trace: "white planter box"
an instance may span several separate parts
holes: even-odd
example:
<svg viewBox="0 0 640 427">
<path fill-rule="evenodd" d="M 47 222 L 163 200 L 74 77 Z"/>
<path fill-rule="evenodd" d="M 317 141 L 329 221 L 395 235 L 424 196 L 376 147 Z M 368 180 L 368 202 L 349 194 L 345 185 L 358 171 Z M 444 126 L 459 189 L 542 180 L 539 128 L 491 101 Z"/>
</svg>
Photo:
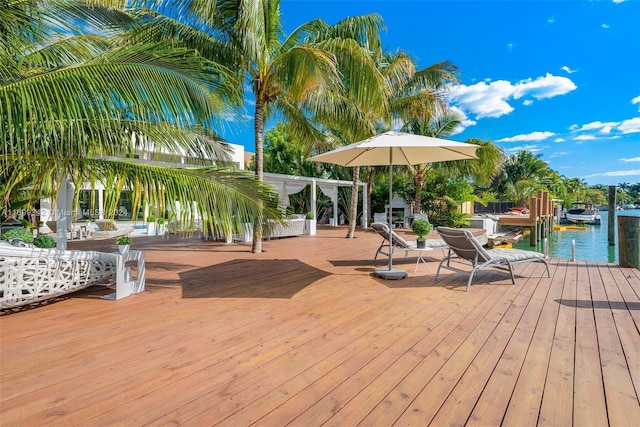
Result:
<svg viewBox="0 0 640 427">
<path fill-rule="evenodd" d="M 149 222 L 147 225 L 147 235 L 150 236 L 155 236 L 157 231 L 156 228 L 156 223 L 154 222 Z"/>
<path fill-rule="evenodd" d="M 314 219 L 306 219 L 305 222 L 305 234 L 308 235 L 315 235 L 316 233 L 316 220 Z"/>
</svg>

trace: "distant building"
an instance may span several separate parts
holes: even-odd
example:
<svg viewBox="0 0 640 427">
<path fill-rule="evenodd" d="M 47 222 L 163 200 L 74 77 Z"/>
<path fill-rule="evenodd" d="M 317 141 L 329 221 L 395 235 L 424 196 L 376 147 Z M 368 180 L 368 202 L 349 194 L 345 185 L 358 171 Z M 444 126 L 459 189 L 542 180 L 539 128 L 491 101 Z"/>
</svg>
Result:
<svg viewBox="0 0 640 427">
<path fill-rule="evenodd" d="M 79 189 L 79 199 L 76 215 L 76 219 L 103 219 L 112 216 L 121 220 L 136 220 L 145 216 L 145 212 L 140 212 L 138 218 L 132 218 L 132 190 L 123 190 L 114 215 L 105 215 L 104 208 L 104 196 L 105 188 L 104 183 L 96 182 L 94 186 L 95 193 L 92 201 L 91 192 L 92 184 L 86 181 Z M 203 165 L 201 160 L 185 156 L 179 153 L 170 153 L 164 149 L 156 151 L 138 151 L 134 156 L 134 161 L 139 162 L 178 167 L 199 166 Z M 56 211 L 61 215 L 69 217 L 73 214 L 72 203 L 75 189 L 71 183 L 68 183 L 57 203 Z M 231 149 L 230 156 L 230 166 L 238 170 L 245 170 L 245 157 L 244 146 L 236 144 L 228 144 Z M 51 210 L 52 203 L 50 199 L 40 199 L 40 221 L 45 222 L 57 219 L 55 214 Z M 216 164 L 212 159 L 209 164 Z"/>
</svg>

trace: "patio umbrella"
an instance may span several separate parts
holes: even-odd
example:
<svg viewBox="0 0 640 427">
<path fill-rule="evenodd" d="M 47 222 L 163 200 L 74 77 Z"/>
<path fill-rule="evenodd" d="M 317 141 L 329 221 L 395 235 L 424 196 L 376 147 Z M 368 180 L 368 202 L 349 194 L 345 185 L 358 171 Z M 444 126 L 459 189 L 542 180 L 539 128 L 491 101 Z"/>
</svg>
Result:
<svg viewBox="0 0 640 427">
<path fill-rule="evenodd" d="M 476 151 L 479 147 L 476 145 L 445 140 L 442 139 L 392 131 L 380 134 L 359 142 L 322 154 L 309 158 L 309 160 L 355 167 L 389 165 L 389 207 L 388 224 L 391 229 L 391 211 L 393 194 L 392 189 L 392 165 L 409 165 L 477 158 Z M 384 268 L 379 268 L 375 270 L 377 276 L 387 279 L 401 279 L 407 276 L 406 271 L 393 268 L 391 250 L 389 250 L 388 266 Z M 394 244 L 391 238 L 390 247 Z"/>
</svg>

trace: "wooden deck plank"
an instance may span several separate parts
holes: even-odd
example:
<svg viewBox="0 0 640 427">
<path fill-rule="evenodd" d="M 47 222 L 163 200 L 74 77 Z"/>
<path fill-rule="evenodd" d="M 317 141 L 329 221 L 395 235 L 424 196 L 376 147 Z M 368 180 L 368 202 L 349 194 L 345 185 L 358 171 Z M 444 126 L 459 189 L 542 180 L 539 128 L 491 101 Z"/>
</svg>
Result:
<svg viewBox="0 0 640 427">
<path fill-rule="evenodd" d="M 536 268 L 532 263 L 522 269 L 522 274 L 533 274 L 526 280 L 522 281 L 521 289 L 494 330 L 457 383 L 445 399 L 430 423 L 435 426 L 444 424 L 455 425 L 465 425 L 487 383 L 491 377 L 498 378 L 495 370 L 516 330 L 516 325 L 520 322 L 528 304 L 540 281 L 539 277 L 531 271 Z M 538 268 L 538 272 L 542 273 L 544 269 Z M 424 394 L 428 396 L 429 392 L 425 390 Z"/>
<path fill-rule="evenodd" d="M 589 269 L 593 301 L 596 308 L 594 312 L 598 341 L 609 423 L 613 426 L 622 425 L 634 425 L 640 418 L 640 406 L 631 378 L 614 318 L 613 309 L 607 298 L 606 288 L 611 287 L 610 278 L 608 274 L 608 267 L 604 264 L 594 264 L 594 268 Z"/>
<path fill-rule="evenodd" d="M 545 382 L 548 368 L 556 322 L 558 318 L 559 306 L 556 301 L 561 298 L 565 277 L 569 268 L 569 263 L 565 260 L 559 260 L 552 282 L 530 345 L 525 356 L 525 360 L 519 375 L 510 401 L 503 419 L 503 425 L 507 426 L 514 425 L 537 425 L 539 412 L 545 389 Z"/>
<path fill-rule="evenodd" d="M 277 425 L 285 424 L 295 419 L 294 423 L 299 424 L 323 422 L 348 402 L 364 388 L 369 386 L 382 372 L 395 365 L 399 358 L 419 342 L 425 335 L 430 333 L 450 316 L 455 310 L 459 310 L 462 305 L 470 303 L 466 294 L 456 295 L 445 293 L 429 298 L 428 307 L 420 313 L 419 327 L 404 335 L 392 346 L 384 348 L 380 354 L 350 377 L 346 376 L 337 381 L 326 375 L 323 380 L 308 387 L 304 392 L 288 401 L 277 413 L 272 413 L 261 422 Z M 317 386 L 326 387 L 327 382 L 332 383 L 327 393 L 320 393 Z M 300 417 L 294 412 L 294 408 L 305 408 Z M 314 400 L 306 398 L 309 394 L 321 397 Z M 433 313 L 434 308 L 439 308 Z"/>
<path fill-rule="evenodd" d="M 576 331 L 575 372 L 580 374 L 574 376 L 574 401 L 573 408 L 574 416 L 573 421 L 575 425 L 608 425 L 604 388 L 601 371 L 597 332 L 595 322 L 593 301 L 591 299 L 591 286 L 588 269 L 596 267 L 587 262 L 582 268 L 578 268 L 576 302 Z"/>
<path fill-rule="evenodd" d="M 438 375 L 442 367 L 446 365 L 450 366 L 452 358 L 456 360 L 464 358 L 468 351 L 482 341 L 487 330 L 493 327 L 496 317 L 501 316 L 509 298 L 518 288 L 511 286 L 501 287 L 492 298 L 482 302 L 491 306 L 481 305 L 462 320 L 438 345 L 427 352 L 421 350 L 418 354 L 420 358 L 418 364 L 389 392 L 369 400 L 369 406 L 373 402 L 380 401 L 362 421 L 365 426 L 377 422 L 387 425 L 394 423 L 408 410 L 407 406 L 411 404 L 431 380 Z M 510 283 L 507 279 L 500 283 Z M 352 401 L 350 407 L 354 406 Z"/>
<path fill-rule="evenodd" d="M 633 386 L 629 392 L 635 396 L 636 405 L 628 408 L 628 412 L 640 416 L 640 373 L 640 334 L 636 328 L 630 308 L 634 306 L 628 304 L 624 299 L 619 289 L 625 286 L 624 278 L 619 274 L 613 274 L 612 269 L 604 265 L 601 269 L 601 275 L 615 324 L 618 337 L 623 350 L 628 370 Z"/>
<path fill-rule="evenodd" d="M 455 423 L 457 417 L 467 419 L 472 407 L 461 408 L 464 403 L 446 403 L 450 397 L 455 400 L 462 394 L 469 392 L 473 393 L 474 385 L 470 384 L 469 391 L 464 387 L 458 388 L 458 393 L 453 393 L 455 386 L 465 381 L 465 373 L 481 368 L 473 365 L 474 361 L 486 369 L 491 359 L 496 362 L 502 352 L 500 340 L 503 344 L 508 338 L 504 336 L 509 325 L 516 326 L 511 316 L 518 317 L 521 313 L 516 306 L 518 298 L 523 292 L 528 293 L 527 282 L 523 286 L 511 285 L 498 302 L 476 326 L 470 336 L 458 347 L 454 353 L 418 394 L 398 419 L 397 424 L 402 425 L 412 425 L 424 421 L 438 425 L 450 416 Z M 488 355 L 489 361 L 478 355 L 488 346 L 494 346 L 497 354 Z M 481 376 L 473 378 L 475 373 L 471 372 L 467 379 L 470 383 L 476 380 L 482 380 Z M 449 405 L 454 405 L 462 413 L 453 413 Z M 442 411 L 441 417 L 437 422 L 434 418 L 438 411 Z M 534 265 L 528 264 L 525 269 L 534 270 Z M 504 329 L 500 329 L 500 325 L 504 325 Z"/>
<path fill-rule="evenodd" d="M 336 399 L 336 395 L 324 400 L 325 405 L 316 405 L 296 419 L 293 425 L 303 426 L 321 417 L 326 417 L 325 404 L 334 404 L 327 425 L 338 425 L 365 423 L 365 419 L 376 405 L 387 410 L 382 410 L 383 416 L 394 421 L 404 409 L 410 397 L 402 391 L 389 397 L 390 392 L 404 380 L 409 379 L 423 385 L 422 371 L 431 368 L 426 361 L 427 355 L 436 352 L 435 358 L 439 356 L 442 362 L 450 354 L 471 331 L 473 327 L 489 308 L 494 306 L 496 302 L 505 291 L 505 287 L 487 287 L 476 293 L 482 298 L 474 307 L 460 306 L 412 347 L 402 349 L 402 354 L 393 364 L 383 371 L 377 373 L 376 377 L 367 387 L 345 401 Z M 385 420 L 381 417 L 375 421 L 386 426 Z M 390 417 L 392 407 L 398 415 Z M 418 392 L 417 387 L 412 393 Z"/>
<path fill-rule="evenodd" d="M 561 299 L 553 302 L 560 305 L 553 340 L 542 402 L 538 421 L 538 425 L 546 426 L 553 425 L 571 425 L 573 421 L 573 376 L 575 348 L 575 331 L 577 271 L 581 262 L 577 262 L 570 265 L 565 276 Z"/>
<path fill-rule="evenodd" d="M 335 354 L 325 361 L 332 363 L 329 367 L 325 366 L 319 371 L 317 366 L 312 367 L 313 372 L 304 372 L 280 387 L 288 392 L 286 396 L 279 392 L 276 396 L 267 395 L 244 408 L 241 412 L 226 420 L 224 424 L 235 425 L 248 425 L 255 420 L 256 414 L 268 414 L 258 420 L 261 425 L 284 425 L 293 421 L 300 412 L 329 394 L 334 398 L 336 388 L 344 384 L 362 384 L 378 372 L 387 368 L 395 361 L 388 356 L 392 349 L 397 353 L 401 348 L 408 348 L 432 328 L 424 320 L 436 323 L 442 319 L 458 306 L 459 302 L 448 298 L 449 295 L 441 294 L 437 304 L 434 304 L 434 298 L 430 296 L 415 305 L 410 317 L 398 324 L 385 334 L 376 334 L 360 345 L 354 342 L 348 347 L 358 349 L 357 353 L 346 356 L 341 353 Z M 341 384 L 338 379 L 345 379 Z M 385 328 L 390 322 L 385 322 Z"/>
<path fill-rule="evenodd" d="M 372 256 L 380 241 L 375 233 L 358 230 L 354 239 L 344 239 L 345 228 L 319 227 L 318 235 L 266 241 L 263 254 L 250 254 L 250 244 L 226 244 L 195 239 L 135 239 L 136 248 L 147 251 L 147 291 L 119 301 L 99 299 L 108 289 L 93 287 L 48 304 L 1 314 L 0 323 L 0 424 L 8 426 L 38 425 L 216 425 L 391 425 L 396 422 L 483 425 L 533 425 L 548 420 L 564 424 L 572 410 L 574 425 L 595 424 L 625 425 L 640 420 L 638 395 L 640 273 L 609 264 L 552 260 L 552 278 L 547 278 L 537 264 L 522 265 L 516 271 L 516 287 L 503 272 L 481 271 L 470 291 L 465 293 L 466 275 L 445 270 L 439 282 L 424 265 L 414 274 L 415 257 L 394 259 L 395 265 L 408 269 L 408 279 L 387 282 L 373 276 Z M 114 242 L 72 242 L 75 247 L 114 251 Z M 428 259 L 432 272 L 438 267 L 436 258 Z M 576 359 L 569 355 L 572 340 Z"/>
<path fill-rule="evenodd" d="M 516 326 L 514 333 L 502 355 L 495 369 L 483 390 L 466 424 L 472 426 L 500 425 L 502 421 L 526 357 L 527 352 L 530 347 L 541 313 L 544 304 L 557 268 L 557 263 L 552 263 L 550 270 L 551 278 L 542 277 L 527 305 L 521 319 Z"/>
</svg>

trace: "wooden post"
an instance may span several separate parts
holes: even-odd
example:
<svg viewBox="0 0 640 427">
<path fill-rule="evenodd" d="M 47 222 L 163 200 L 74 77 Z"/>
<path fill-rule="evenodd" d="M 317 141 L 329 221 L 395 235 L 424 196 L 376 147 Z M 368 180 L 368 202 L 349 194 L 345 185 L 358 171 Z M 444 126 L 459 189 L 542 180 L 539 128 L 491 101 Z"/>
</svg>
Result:
<svg viewBox="0 0 640 427">
<path fill-rule="evenodd" d="M 530 233 L 530 246 L 535 246 L 538 238 L 538 214 L 539 216 L 538 209 L 537 197 L 533 197 L 528 200 L 529 202 L 530 218 L 532 218 L 532 221 Z"/>
<path fill-rule="evenodd" d="M 616 186 L 608 186 L 608 244 L 611 246 L 615 245 L 616 216 Z"/>
<path fill-rule="evenodd" d="M 618 242 L 619 264 L 622 267 L 632 267 L 640 270 L 640 216 L 618 216 Z"/>
</svg>

